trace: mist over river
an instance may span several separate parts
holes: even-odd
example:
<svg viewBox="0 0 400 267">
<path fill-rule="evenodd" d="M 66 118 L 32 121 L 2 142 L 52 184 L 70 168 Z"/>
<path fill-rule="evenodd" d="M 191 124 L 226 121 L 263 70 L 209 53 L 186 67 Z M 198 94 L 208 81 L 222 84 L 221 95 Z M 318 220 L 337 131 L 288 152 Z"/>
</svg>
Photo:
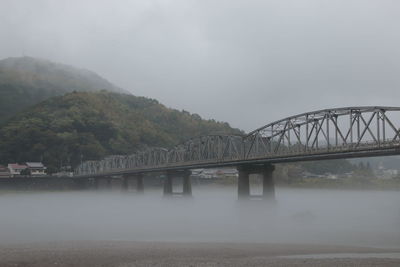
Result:
<svg viewBox="0 0 400 267">
<path fill-rule="evenodd" d="M 203 242 L 298 243 L 344 245 L 395 248 L 400 248 L 400 191 L 367 191 L 276 188 L 276 205 L 256 200 L 242 203 L 237 200 L 236 186 L 193 186 L 193 198 L 163 198 L 161 188 L 145 190 L 144 195 L 138 195 L 133 192 L 123 193 L 117 191 L 107 192 L 21 192 L 0 194 L 0 244 L 19 242 L 86 240 L 168 241 Z"/>
</svg>

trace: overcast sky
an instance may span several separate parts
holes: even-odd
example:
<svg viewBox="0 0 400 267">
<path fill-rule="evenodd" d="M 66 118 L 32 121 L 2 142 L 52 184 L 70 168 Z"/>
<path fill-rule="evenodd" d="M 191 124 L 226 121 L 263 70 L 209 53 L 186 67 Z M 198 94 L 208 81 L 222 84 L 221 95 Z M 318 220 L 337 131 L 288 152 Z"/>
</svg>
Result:
<svg viewBox="0 0 400 267">
<path fill-rule="evenodd" d="M 396 0 L 278 0 L 274 1 L 192 0 L 159 1 L 147 0 L 135 1 L 75 0 L 0 0 L 0 58 L 24 55 L 43 58 L 92 70 L 119 86 L 139 95 L 155 98 L 167 106 L 200 114 L 203 117 L 229 122 L 232 126 L 248 131 L 283 117 L 322 108 L 364 105 L 400 105 L 400 1 Z"/>
</svg>

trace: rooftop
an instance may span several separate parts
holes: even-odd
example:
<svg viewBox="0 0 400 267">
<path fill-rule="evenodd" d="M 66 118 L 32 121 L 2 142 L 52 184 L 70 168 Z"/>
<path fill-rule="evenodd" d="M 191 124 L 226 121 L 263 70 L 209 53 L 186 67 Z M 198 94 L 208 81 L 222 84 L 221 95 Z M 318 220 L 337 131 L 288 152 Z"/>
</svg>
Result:
<svg viewBox="0 0 400 267">
<path fill-rule="evenodd" d="M 38 162 L 26 162 L 26 165 L 30 168 L 43 168 L 46 167 L 42 164 L 44 163 Z"/>
<path fill-rule="evenodd" d="M 8 163 L 8 167 L 12 168 L 13 169 L 24 169 L 28 167 L 25 165 L 21 165 L 17 163 L 10 163 L 9 165 Z"/>
</svg>

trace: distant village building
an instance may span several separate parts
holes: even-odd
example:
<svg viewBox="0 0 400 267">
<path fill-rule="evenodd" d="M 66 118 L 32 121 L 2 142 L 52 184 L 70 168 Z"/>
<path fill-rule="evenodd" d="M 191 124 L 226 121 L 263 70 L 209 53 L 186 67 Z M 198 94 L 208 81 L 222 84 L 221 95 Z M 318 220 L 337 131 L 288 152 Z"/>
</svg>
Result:
<svg viewBox="0 0 400 267">
<path fill-rule="evenodd" d="M 378 178 L 385 179 L 391 179 L 398 176 L 399 172 L 398 170 L 394 169 L 383 169 L 385 170 L 381 170 L 381 172 L 379 174 Z"/>
<path fill-rule="evenodd" d="M 217 175 L 217 171 L 219 170 L 213 169 L 205 169 L 200 173 L 199 177 L 205 179 L 214 179 L 218 177 Z"/>
<path fill-rule="evenodd" d="M 0 178 L 9 178 L 11 176 L 8 167 L 0 165 Z"/>
<path fill-rule="evenodd" d="M 61 172 L 54 173 L 51 175 L 58 177 L 73 177 L 73 172 L 67 171 L 59 171 Z"/>
<path fill-rule="evenodd" d="M 203 170 L 204 169 L 192 169 L 191 172 L 191 176 L 195 177 L 199 177 Z"/>
<path fill-rule="evenodd" d="M 12 163 L 8 164 L 8 168 L 11 176 L 12 177 L 21 175 L 21 172 L 26 169 L 29 168 L 25 165 L 21 165 L 17 163 Z"/>
<path fill-rule="evenodd" d="M 336 174 L 329 173 L 325 173 L 324 176 L 326 176 L 327 179 L 334 179 L 332 180 L 338 179 L 338 175 Z"/>
<path fill-rule="evenodd" d="M 305 171 L 301 173 L 302 178 L 326 178 L 322 175 L 321 175 Z"/>
<path fill-rule="evenodd" d="M 26 162 L 26 165 L 30 172 L 30 175 L 33 176 L 42 176 L 46 175 L 46 167 L 40 162 Z"/>
<path fill-rule="evenodd" d="M 220 169 L 217 173 L 218 176 L 227 177 L 238 177 L 238 173 L 237 169 L 233 168 L 222 168 L 224 169 Z"/>
<path fill-rule="evenodd" d="M 23 175 L 38 176 L 42 176 L 46 175 L 46 167 L 40 162 L 27 162 L 24 164 L 12 163 L 8 164 L 9 176 L 14 177 Z"/>
<path fill-rule="evenodd" d="M 398 176 L 399 174 L 399 170 L 395 169 L 386 169 L 381 161 L 378 166 L 377 170 L 375 170 L 375 175 L 380 179 L 391 179 Z"/>
<path fill-rule="evenodd" d="M 238 177 L 238 172 L 236 169 L 228 168 L 222 168 L 220 169 L 193 169 L 192 171 L 192 175 L 193 177 L 197 177 L 203 179 L 215 179 L 229 177 Z"/>
<path fill-rule="evenodd" d="M 311 178 L 328 179 L 332 179 L 334 180 L 339 178 L 340 177 L 346 177 L 349 175 L 351 175 L 351 173 L 342 174 L 340 175 L 327 172 L 323 174 L 317 174 L 305 171 L 301 173 L 302 178 Z"/>
</svg>

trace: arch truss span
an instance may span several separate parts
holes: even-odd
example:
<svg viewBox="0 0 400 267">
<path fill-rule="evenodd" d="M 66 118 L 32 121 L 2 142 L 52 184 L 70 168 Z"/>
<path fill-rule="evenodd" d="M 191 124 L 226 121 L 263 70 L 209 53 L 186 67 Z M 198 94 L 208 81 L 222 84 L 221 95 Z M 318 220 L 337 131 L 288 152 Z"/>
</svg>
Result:
<svg viewBox="0 0 400 267">
<path fill-rule="evenodd" d="M 285 155 L 302 155 L 331 152 L 344 152 L 357 150 L 374 149 L 386 147 L 392 147 L 398 145 L 400 141 L 400 133 L 399 129 L 400 123 L 400 107 L 378 107 L 348 107 L 344 108 L 328 109 L 305 113 L 285 118 L 266 125 L 248 134 L 245 138 L 245 158 L 266 157 L 273 157 Z"/>
<path fill-rule="evenodd" d="M 376 106 L 372 107 L 352 107 L 328 109 L 305 113 L 289 117 L 273 122 L 255 130 L 244 136 L 230 135 L 210 135 L 193 138 L 170 149 L 160 148 L 149 148 L 131 155 L 118 155 L 110 156 L 98 161 L 86 161 L 76 168 L 75 173 L 79 175 L 110 173 L 150 169 L 158 169 L 189 166 L 205 166 L 209 164 L 219 164 L 219 166 L 244 163 L 254 160 L 273 160 L 278 163 L 281 158 L 298 158 L 314 155 L 315 160 L 320 156 L 334 153 L 343 154 L 350 152 L 380 150 L 400 148 L 400 107 L 389 107 Z"/>
</svg>

